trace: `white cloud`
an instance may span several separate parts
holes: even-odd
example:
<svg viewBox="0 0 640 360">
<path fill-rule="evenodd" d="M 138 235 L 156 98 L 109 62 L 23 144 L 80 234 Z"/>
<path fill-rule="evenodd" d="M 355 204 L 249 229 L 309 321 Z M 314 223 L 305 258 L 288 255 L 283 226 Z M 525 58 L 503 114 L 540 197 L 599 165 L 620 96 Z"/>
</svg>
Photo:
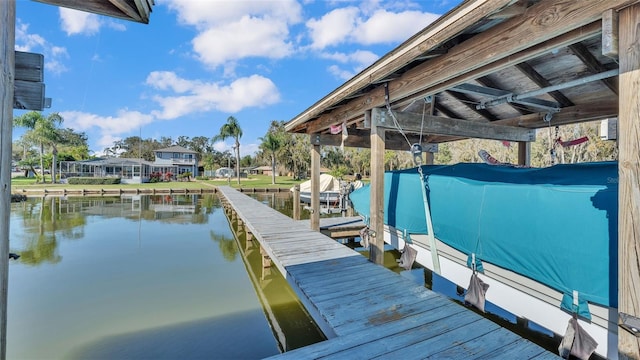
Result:
<svg viewBox="0 0 640 360">
<path fill-rule="evenodd" d="M 135 111 L 119 110 L 116 116 L 104 116 L 78 111 L 68 111 L 60 112 L 60 114 L 65 120 L 64 125 L 79 132 L 98 131 L 100 135 L 97 144 L 103 148 L 112 146 L 114 141 L 120 139 L 119 135 L 128 133 L 132 131 L 137 130 L 144 125 L 151 123 L 154 119 L 151 115 L 145 114 Z"/>
<path fill-rule="evenodd" d="M 235 22 L 207 29 L 194 38 L 192 42 L 194 50 L 201 61 L 206 64 L 215 67 L 229 61 L 250 57 L 262 57 L 275 59 L 284 58 L 293 52 L 292 44 L 287 41 L 288 35 L 288 28 L 286 23 L 269 19 L 262 19 L 245 16 Z"/>
<path fill-rule="evenodd" d="M 379 57 L 374 53 L 369 51 L 359 50 L 349 54 L 339 52 L 329 53 L 322 53 L 320 57 L 333 60 L 345 65 L 350 69 L 346 69 L 338 65 L 332 65 L 328 67 L 328 71 L 337 78 L 344 80 L 347 80 L 351 78 L 368 66 L 374 63 Z"/>
<path fill-rule="evenodd" d="M 297 23 L 301 21 L 302 8 L 298 2 L 293 0 L 267 1 L 219 1 L 165 0 L 158 3 L 165 3 L 173 10 L 177 12 L 179 20 L 187 26 L 194 26 L 200 33 L 191 41 L 195 55 L 201 62 L 213 68 L 224 65 L 226 75 L 232 74 L 235 67 L 235 61 L 248 57 L 263 57 L 273 59 L 278 59 L 288 56 L 294 51 L 293 45 L 289 40 L 289 25 Z"/>
<path fill-rule="evenodd" d="M 364 22 L 360 23 L 356 31 L 352 34 L 355 42 L 366 45 L 372 44 L 398 42 L 403 41 L 410 37 L 437 19 L 439 15 L 417 11 L 406 11 L 398 13 L 389 12 L 383 9 L 380 9 Z"/>
<path fill-rule="evenodd" d="M 302 8 L 298 2 L 294 0 L 283 0 L 275 1 L 253 0 L 236 1 L 220 0 L 199 1 L 187 0 L 159 0 L 158 4 L 165 4 L 171 9 L 176 11 L 181 22 L 187 25 L 197 26 L 201 30 L 227 23 L 236 21 L 243 16 L 248 16 L 262 18 L 280 19 L 288 23 L 296 23 L 301 21 Z"/>
<path fill-rule="evenodd" d="M 323 49 L 329 46 L 334 46 L 346 41 L 350 35 L 355 31 L 357 17 L 360 11 L 355 7 L 348 7 L 336 9 L 326 14 L 318 20 L 314 19 L 307 21 L 306 25 L 309 29 L 312 42 L 311 47 L 315 49 Z"/>
<path fill-rule="evenodd" d="M 95 14 L 62 7 L 60 7 L 59 11 L 62 29 L 69 35 L 81 34 L 88 35 L 92 35 L 97 33 L 101 26 L 101 22 L 99 16 Z"/>
<path fill-rule="evenodd" d="M 15 50 L 26 52 L 32 52 L 41 53 L 44 55 L 45 65 L 45 70 L 47 74 L 60 74 L 68 70 L 63 61 L 69 58 L 66 47 L 57 46 L 50 43 L 43 37 L 38 34 L 33 34 L 29 32 L 29 25 L 21 22 L 18 18 L 15 33 Z"/>
<path fill-rule="evenodd" d="M 275 85 L 270 79 L 257 75 L 237 79 L 226 85 L 215 83 L 205 83 L 201 81 L 183 79 L 171 72 L 151 72 L 147 78 L 146 84 L 159 90 L 176 92 L 167 96 L 156 95 L 151 98 L 161 106 L 162 110 L 153 112 L 153 115 L 160 119 L 173 119 L 193 113 L 211 111 L 218 111 L 233 113 L 249 107 L 260 107 L 280 102 L 280 95 Z"/>
<path fill-rule="evenodd" d="M 363 2 L 358 8 L 352 6 L 335 9 L 318 19 L 309 19 L 306 24 L 312 43 L 310 48 L 323 49 L 348 43 L 364 45 L 380 44 L 403 41 L 416 33 L 438 18 L 440 15 L 412 10 L 399 10 L 395 12 L 385 9 L 379 1 Z M 404 6 L 410 7 L 411 3 Z"/>
</svg>

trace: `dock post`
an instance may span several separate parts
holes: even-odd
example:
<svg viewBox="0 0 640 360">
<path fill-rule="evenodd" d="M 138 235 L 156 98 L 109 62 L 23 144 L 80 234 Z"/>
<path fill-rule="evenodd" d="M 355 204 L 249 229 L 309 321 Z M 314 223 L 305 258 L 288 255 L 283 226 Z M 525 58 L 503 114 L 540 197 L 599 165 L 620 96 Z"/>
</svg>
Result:
<svg viewBox="0 0 640 360">
<path fill-rule="evenodd" d="M 1 108 L 0 113 L 0 158 L 1 167 L 0 180 L 0 299 L 0 358 L 5 360 L 6 356 L 7 305 L 8 293 L 9 252 L 11 192 L 11 173 L 10 168 L 11 162 L 12 128 L 14 92 L 15 56 L 16 0 L 0 1 L 0 48 L 2 52 L 0 56 L 0 104 Z"/>
<path fill-rule="evenodd" d="M 618 15 L 619 89 L 618 133 L 623 135 L 618 137 L 619 151 L 618 234 L 618 299 L 619 323 L 629 316 L 640 320 L 640 255 L 638 251 L 640 244 L 640 198 L 638 191 L 640 184 L 640 128 L 640 115 L 637 110 L 640 103 L 638 96 L 640 89 L 640 34 L 637 29 L 640 22 L 640 4 L 635 4 L 621 10 Z M 620 359 L 640 359 L 640 334 L 637 327 L 627 325 L 627 327 L 618 329 L 618 355 Z"/>
<path fill-rule="evenodd" d="M 296 220 L 300 220 L 300 186 L 295 184 L 293 194 L 293 219 Z"/>
<path fill-rule="evenodd" d="M 378 121 L 382 114 L 383 110 L 374 108 L 372 111 L 365 112 L 365 119 L 369 116 L 371 125 L 370 133 L 371 143 L 371 168 L 370 213 L 370 229 L 373 231 L 371 235 L 372 239 L 370 246 L 370 261 L 376 264 L 384 265 L 384 163 L 385 141 L 385 130 L 377 126 Z"/>
<path fill-rule="evenodd" d="M 265 268 L 270 268 L 272 263 L 272 262 L 269 256 L 266 252 L 262 246 L 260 249 L 260 250 L 262 257 L 262 267 Z"/>
<path fill-rule="evenodd" d="M 311 134 L 312 145 L 311 154 L 311 204 L 310 227 L 312 230 L 319 231 L 320 200 L 319 196 L 320 190 L 320 153 L 319 134 Z"/>
</svg>

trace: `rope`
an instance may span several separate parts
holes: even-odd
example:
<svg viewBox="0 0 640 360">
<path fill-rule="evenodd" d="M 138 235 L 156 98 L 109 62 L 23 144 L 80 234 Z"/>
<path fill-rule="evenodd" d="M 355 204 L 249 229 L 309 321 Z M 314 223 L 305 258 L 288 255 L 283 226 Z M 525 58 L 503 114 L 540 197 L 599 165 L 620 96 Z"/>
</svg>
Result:
<svg viewBox="0 0 640 360">
<path fill-rule="evenodd" d="M 414 161 L 417 167 L 421 182 L 421 188 L 423 197 L 425 216 L 427 228 L 427 237 L 430 249 L 433 265 L 433 271 L 441 275 L 441 270 L 439 260 L 433 228 L 430 209 L 427 196 L 425 178 L 422 169 L 422 149 L 421 145 L 423 132 L 423 128 L 426 109 L 426 100 L 423 106 L 423 110 L 420 137 L 420 143 L 416 144 L 411 144 L 393 113 L 390 105 L 389 96 L 388 84 L 385 82 L 385 101 L 387 110 L 393 120 L 396 127 L 406 140 L 414 157 Z M 420 157 L 416 157 L 418 153 Z"/>
</svg>

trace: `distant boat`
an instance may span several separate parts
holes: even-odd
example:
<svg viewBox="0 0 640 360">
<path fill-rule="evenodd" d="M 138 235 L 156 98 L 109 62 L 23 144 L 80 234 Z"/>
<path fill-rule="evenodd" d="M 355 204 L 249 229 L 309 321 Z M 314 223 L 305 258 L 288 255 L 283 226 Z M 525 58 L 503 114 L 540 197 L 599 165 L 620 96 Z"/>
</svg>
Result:
<svg viewBox="0 0 640 360">
<path fill-rule="evenodd" d="M 323 206 L 336 207 L 340 205 L 341 195 L 341 188 L 340 181 L 336 178 L 329 174 L 320 174 L 320 204 Z M 311 179 L 300 184 L 300 201 L 307 204 L 311 204 Z"/>
<path fill-rule="evenodd" d="M 565 334 L 569 320 L 575 312 L 582 326 L 598 343 L 596 353 L 607 358 L 617 358 L 618 234 L 618 162 L 603 162 L 552 166 L 548 168 L 520 168 L 482 164 L 460 164 L 448 166 L 422 166 L 423 179 L 416 168 L 384 173 L 384 203 L 385 241 L 400 250 L 408 243 L 418 252 L 416 262 L 430 270 L 439 269 L 441 275 L 464 289 L 470 284 L 472 258 L 483 269 L 479 276 L 489 287 L 486 300 L 518 316 L 540 325 L 561 336 Z M 349 194 L 354 208 L 368 222 L 371 187 L 366 186 Z M 426 216 L 430 212 L 433 238 L 429 236 Z M 435 244 L 436 251 L 433 255 L 431 244 Z"/>
</svg>

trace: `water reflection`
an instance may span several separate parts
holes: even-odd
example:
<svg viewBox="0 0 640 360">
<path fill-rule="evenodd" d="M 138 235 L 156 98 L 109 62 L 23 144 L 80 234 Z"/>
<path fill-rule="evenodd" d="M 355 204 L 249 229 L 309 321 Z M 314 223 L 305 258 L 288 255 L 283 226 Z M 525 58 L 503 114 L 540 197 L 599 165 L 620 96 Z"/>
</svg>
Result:
<svg viewBox="0 0 640 360">
<path fill-rule="evenodd" d="M 235 240 L 248 274 L 251 279 L 258 297 L 263 305 L 263 309 L 279 348 L 281 352 L 299 348 L 325 340 L 326 338 L 299 300 L 285 278 L 281 274 L 275 266 L 270 266 L 268 259 L 262 254 L 259 243 L 252 235 L 247 233 L 244 227 L 231 217 L 228 212 L 229 224 L 235 235 Z M 268 196 L 273 200 L 283 197 Z M 271 203 L 282 206 L 286 204 Z"/>
<path fill-rule="evenodd" d="M 247 272 L 234 237 L 216 195 L 197 195 L 46 198 L 11 204 L 10 250 L 23 256 L 10 264 L 8 311 L 7 358 L 55 358 L 259 358 L 279 353 L 279 348 Z M 251 339 L 251 347 L 244 346 L 246 339 Z"/>
</svg>

